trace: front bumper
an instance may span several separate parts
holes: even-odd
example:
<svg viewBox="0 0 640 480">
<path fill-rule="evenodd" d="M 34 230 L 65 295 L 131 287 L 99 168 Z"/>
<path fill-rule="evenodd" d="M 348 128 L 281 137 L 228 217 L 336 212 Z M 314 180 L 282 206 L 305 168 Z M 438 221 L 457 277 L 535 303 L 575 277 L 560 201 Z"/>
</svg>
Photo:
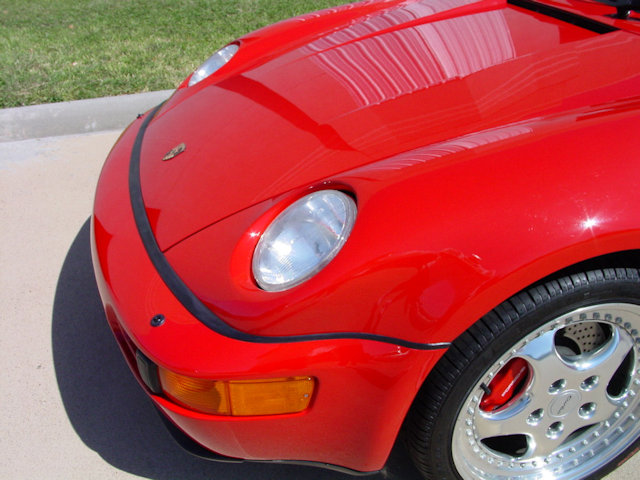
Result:
<svg viewBox="0 0 640 480">
<path fill-rule="evenodd" d="M 125 132 L 108 157 L 97 188 L 92 228 L 92 253 L 97 281 L 109 324 L 133 372 L 157 406 L 178 428 L 205 448 L 224 456 L 252 460 L 276 460 L 303 461 L 337 465 L 357 471 L 376 471 L 384 465 L 409 406 L 427 374 L 445 350 L 423 350 L 362 338 L 311 339 L 289 342 L 255 342 L 231 338 L 213 330 L 194 317 L 176 297 L 160 276 L 150 259 L 140 238 L 129 199 L 128 171 L 130 155 L 143 120 L 139 119 Z M 252 379 L 309 375 L 318 381 L 311 405 L 306 411 L 296 414 L 253 417 L 234 417 L 207 415 L 186 409 L 151 391 L 141 379 L 135 360 L 138 351 L 155 363 L 183 375 L 219 380 Z M 150 320 L 160 313 L 167 319 L 161 326 L 153 327 Z"/>
</svg>

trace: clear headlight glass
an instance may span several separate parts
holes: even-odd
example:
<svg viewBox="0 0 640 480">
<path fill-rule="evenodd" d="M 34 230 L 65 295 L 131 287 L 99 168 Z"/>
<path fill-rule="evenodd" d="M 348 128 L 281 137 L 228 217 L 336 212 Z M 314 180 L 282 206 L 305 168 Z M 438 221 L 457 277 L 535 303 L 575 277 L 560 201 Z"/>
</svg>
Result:
<svg viewBox="0 0 640 480">
<path fill-rule="evenodd" d="M 305 196 L 288 207 L 268 226 L 259 241 L 254 253 L 252 265 L 254 277 L 261 288 L 268 291 L 282 291 L 302 283 L 320 271 L 336 256 L 346 241 L 352 229 L 357 212 L 354 200 L 344 193 L 334 190 L 324 190 Z"/>
<path fill-rule="evenodd" d="M 188 82 L 188 86 L 192 86 L 209 76 L 230 61 L 231 59 L 239 49 L 239 45 L 235 44 L 230 44 L 217 51 L 202 64 L 192 75 Z"/>
</svg>

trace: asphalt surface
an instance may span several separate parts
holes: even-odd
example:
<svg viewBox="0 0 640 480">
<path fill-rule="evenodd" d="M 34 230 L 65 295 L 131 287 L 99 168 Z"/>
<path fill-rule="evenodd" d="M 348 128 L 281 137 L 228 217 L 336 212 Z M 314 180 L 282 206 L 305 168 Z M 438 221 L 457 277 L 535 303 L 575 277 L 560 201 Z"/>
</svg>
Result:
<svg viewBox="0 0 640 480">
<path fill-rule="evenodd" d="M 145 478 L 161 480 L 333 479 L 345 480 L 353 477 L 314 468 L 273 464 L 215 464 L 185 454 L 166 432 L 153 407 L 131 375 L 106 324 L 93 275 L 89 244 L 89 224 L 94 190 L 103 160 L 125 125 L 135 118 L 135 109 L 143 110 L 163 99 L 149 94 L 129 112 L 133 98 L 100 99 L 79 105 L 75 102 L 18 112 L 0 111 L 0 330 L 0 479 L 116 479 Z M 402 449 L 396 449 L 383 473 L 367 477 L 372 480 L 392 479 L 420 480 Z M 107 103 L 111 113 L 100 118 L 84 117 L 75 124 L 75 134 L 60 135 L 45 126 L 64 122 L 69 126 L 81 111 L 97 111 Z M 606 480 L 630 480 L 638 478 L 639 454 L 610 476 Z M 60 111 L 55 118 L 46 116 L 51 109 Z"/>
</svg>

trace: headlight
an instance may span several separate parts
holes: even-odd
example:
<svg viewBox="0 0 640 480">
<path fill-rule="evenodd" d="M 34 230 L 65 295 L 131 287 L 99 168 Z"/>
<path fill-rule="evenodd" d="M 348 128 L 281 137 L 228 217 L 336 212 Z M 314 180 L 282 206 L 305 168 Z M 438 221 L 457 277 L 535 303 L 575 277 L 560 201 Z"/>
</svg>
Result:
<svg viewBox="0 0 640 480">
<path fill-rule="evenodd" d="M 268 291 L 282 291 L 299 284 L 316 274 L 334 258 L 347 240 L 355 221 L 357 211 L 354 200 L 344 193 L 334 190 L 324 190 L 307 195 L 286 208 L 267 228 L 260 239 L 254 253 L 252 265 L 254 277 L 261 288 Z"/>
<path fill-rule="evenodd" d="M 206 78 L 226 64 L 235 54 L 240 47 L 236 44 L 230 44 L 217 51 L 202 64 L 192 75 L 188 82 L 188 86 L 192 86 Z"/>
</svg>

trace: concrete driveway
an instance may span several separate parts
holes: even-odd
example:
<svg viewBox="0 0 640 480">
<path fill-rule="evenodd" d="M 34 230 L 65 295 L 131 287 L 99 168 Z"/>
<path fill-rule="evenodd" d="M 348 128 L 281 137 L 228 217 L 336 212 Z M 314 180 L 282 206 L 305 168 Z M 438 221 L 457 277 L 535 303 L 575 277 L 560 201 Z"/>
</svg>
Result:
<svg viewBox="0 0 640 480">
<path fill-rule="evenodd" d="M 179 479 L 280 479 L 346 479 L 352 477 L 313 468 L 270 464 L 229 465 L 212 463 L 192 457 L 181 450 L 165 430 L 153 407 L 131 375 L 105 322 L 92 271 L 89 244 L 89 222 L 94 190 L 102 162 L 120 130 L 97 131 L 99 126 L 83 134 L 19 140 L 5 137 L 0 144 L 0 364 L 0 479 L 110 479 L 147 478 L 160 480 Z M 402 450 L 397 449 L 384 472 L 367 478 L 416 480 L 420 479 Z M 640 467 L 640 455 L 606 478 L 613 480 L 634 480 Z"/>
</svg>

